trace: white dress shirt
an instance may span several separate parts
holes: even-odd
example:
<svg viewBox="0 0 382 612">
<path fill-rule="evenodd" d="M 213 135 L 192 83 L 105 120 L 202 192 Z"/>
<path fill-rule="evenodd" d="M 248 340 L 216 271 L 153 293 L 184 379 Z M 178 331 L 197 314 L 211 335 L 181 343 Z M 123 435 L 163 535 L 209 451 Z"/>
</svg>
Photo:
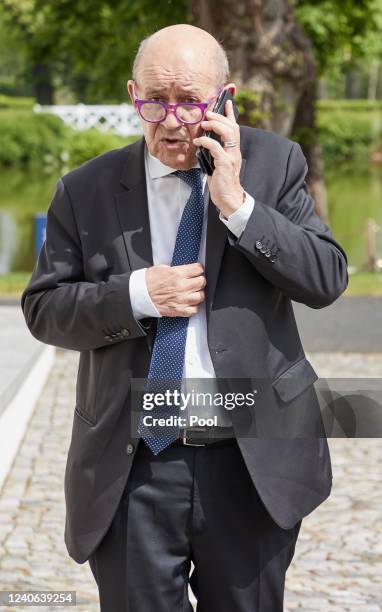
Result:
<svg viewBox="0 0 382 612">
<path fill-rule="evenodd" d="M 191 187 L 179 177 L 170 175 L 175 169 L 163 164 L 159 159 L 150 154 L 145 144 L 145 167 L 150 227 L 153 261 L 153 265 L 164 264 L 171 265 L 178 228 L 184 208 L 191 193 Z M 215 378 L 216 376 L 207 343 L 207 327 L 205 301 L 198 305 L 197 313 L 189 317 L 185 350 L 185 358 L 183 378 Z M 146 267 L 138 270 L 133 271 L 130 277 L 129 290 L 133 313 L 136 319 L 147 317 L 161 317 L 148 292 L 145 277 Z M 233 213 L 226 219 L 219 213 L 220 220 L 238 237 L 242 233 L 255 205 L 254 199 L 250 194 L 246 193 L 245 201 L 240 208 Z M 205 207 L 200 249 L 198 261 L 204 266 L 205 262 L 207 216 L 209 193 L 206 172 L 202 176 Z M 193 167 L 200 167 L 199 162 Z"/>
</svg>

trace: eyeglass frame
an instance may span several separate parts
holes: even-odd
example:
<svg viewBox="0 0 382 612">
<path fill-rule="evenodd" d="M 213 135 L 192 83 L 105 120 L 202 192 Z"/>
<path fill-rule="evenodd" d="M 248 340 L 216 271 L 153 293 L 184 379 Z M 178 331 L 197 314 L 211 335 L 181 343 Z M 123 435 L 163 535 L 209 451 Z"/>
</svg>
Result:
<svg viewBox="0 0 382 612">
<path fill-rule="evenodd" d="M 166 120 L 169 110 L 173 110 L 178 123 L 186 125 L 195 125 L 204 120 L 206 110 L 211 102 L 219 97 L 225 86 L 221 85 L 217 93 L 206 102 L 204 103 L 193 103 L 189 102 L 169 103 L 163 102 L 156 100 L 149 100 L 139 99 L 135 94 L 136 84 L 134 81 L 134 105 L 137 109 L 140 117 L 145 121 L 152 124 L 158 124 Z M 141 113 L 141 106 L 146 103 L 161 105 L 165 111 L 165 115 L 163 119 L 156 121 L 146 120 Z M 202 112 L 202 118 L 195 122 L 187 122 L 179 118 L 176 111 L 178 106 L 187 106 L 198 107 Z"/>
</svg>

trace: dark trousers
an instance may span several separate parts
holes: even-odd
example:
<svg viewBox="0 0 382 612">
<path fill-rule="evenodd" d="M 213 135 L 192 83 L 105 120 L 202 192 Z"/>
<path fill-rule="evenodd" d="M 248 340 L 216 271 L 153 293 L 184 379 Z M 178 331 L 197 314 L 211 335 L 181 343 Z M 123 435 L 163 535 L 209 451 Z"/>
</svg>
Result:
<svg viewBox="0 0 382 612">
<path fill-rule="evenodd" d="M 188 598 L 188 583 L 198 601 L 197 612 L 281 612 L 283 608 L 285 574 L 293 556 L 301 522 L 286 531 L 275 523 L 263 505 L 248 472 L 236 441 L 229 445 L 202 447 L 170 446 L 156 456 L 140 440 L 126 487 L 109 529 L 88 561 L 99 588 L 101 612 L 192 612 L 192 607 Z M 195 566 L 189 579 L 191 560 Z"/>
</svg>

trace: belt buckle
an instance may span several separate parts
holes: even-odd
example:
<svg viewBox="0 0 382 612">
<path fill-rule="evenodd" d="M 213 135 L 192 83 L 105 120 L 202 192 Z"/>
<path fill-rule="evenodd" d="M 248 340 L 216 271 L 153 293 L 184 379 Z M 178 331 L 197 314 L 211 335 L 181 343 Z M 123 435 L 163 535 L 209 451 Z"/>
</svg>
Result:
<svg viewBox="0 0 382 612">
<path fill-rule="evenodd" d="M 184 445 L 198 447 L 206 446 L 207 444 L 207 442 L 203 444 L 199 444 L 190 442 L 187 442 L 187 428 L 185 428 L 183 429 L 182 440 L 182 444 Z M 207 431 L 206 427 L 196 427 L 192 429 L 195 430 Z"/>
</svg>

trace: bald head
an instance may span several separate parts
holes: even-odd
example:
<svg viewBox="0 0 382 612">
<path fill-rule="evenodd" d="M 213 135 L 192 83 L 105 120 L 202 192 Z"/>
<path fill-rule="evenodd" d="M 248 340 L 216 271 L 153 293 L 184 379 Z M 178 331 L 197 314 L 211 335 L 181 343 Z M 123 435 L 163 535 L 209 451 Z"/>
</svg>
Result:
<svg viewBox="0 0 382 612">
<path fill-rule="evenodd" d="M 147 70 L 148 65 L 155 63 L 160 64 L 166 69 L 166 65 L 171 66 L 174 56 L 180 68 L 183 64 L 185 69 L 198 70 L 205 74 L 206 81 L 212 77 L 217 85 L 225 83 L 229 75 L 229 67 L 227 55 L 223 48 L 213 36 L 203 29 L 187 24 L 175 24 L 161 29 L 141 41 L 133 65 L 133 79 L 138 83 L 142 72 Z"/>
<path fill-rule="evenodd" d="M 202 29 L 186 24 L 177 24 L 162 29 L 147 37 L 140 44 L 133 66 L 133 79 L 129 79 L 127 84 L 129 95 L 141 122 L 148 151 L 166 165 L 172 168 L 183 170 L 189 169 L 195 165 L 197 148 L 192 139 L 203 134 L 202 121 L 208 108 L 212 109 L 222 89 L 230 89 L 234 95 L 236 88 L 235 83 L 227 83 L 229 72 L 228 61 L 224 50 L 215 38 Z"/>
</svg>

